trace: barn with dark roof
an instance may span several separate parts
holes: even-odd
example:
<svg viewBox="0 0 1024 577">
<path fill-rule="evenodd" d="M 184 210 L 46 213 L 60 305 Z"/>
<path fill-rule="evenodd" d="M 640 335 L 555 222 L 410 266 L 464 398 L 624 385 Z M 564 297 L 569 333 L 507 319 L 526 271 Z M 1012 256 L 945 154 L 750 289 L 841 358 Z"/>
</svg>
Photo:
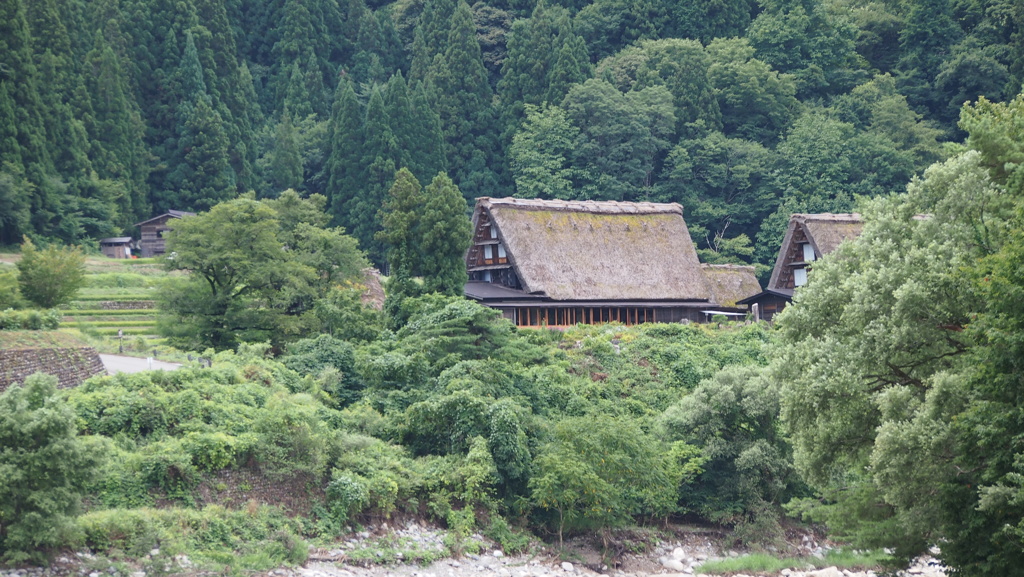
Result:
<svg viewBox="0 0 1024 577">
<path fill-rule="evenodd" d="M 479 198 L 473 214 L 474 241 L 465 258 L 470 281 L 465 288 L 466 296 L 502 311 L 504 316 L 520 326 L 557 326 L 611 322 L 621 323 L 704 321 L 710 312 L 741 312 L 746 309 L 720 306 L 713 296 L 718 285 L 710 282 L 699 262 L 679 204 Z"/>
<path fill-rule="evenodd" d="M 174 220 L 189 216 L 195 216 L 195 213 L 176 210 L 170 210 L 165 213 L 135 224 L 141 228 L 141 237 L 139 242 L 140 256 L 146 258 L 164 254 L 166 249 L 166 241 L 163 235 L 172 228 L 171 224 Z"/>
</svg>

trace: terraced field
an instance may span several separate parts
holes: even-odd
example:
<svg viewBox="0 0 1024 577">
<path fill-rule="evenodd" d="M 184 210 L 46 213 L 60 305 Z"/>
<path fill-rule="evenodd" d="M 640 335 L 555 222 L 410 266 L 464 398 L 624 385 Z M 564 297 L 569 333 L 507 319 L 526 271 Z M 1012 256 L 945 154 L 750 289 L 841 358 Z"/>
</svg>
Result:
<svg viewBox="0 0 1024 577">
<path fill-rule="evenodd" d="M 156 332 L 156 320 L 157 312 L 154 301 L 158 286 L 168 275 L 155 259 L 135 260 L 118 260 L 96 257 L 87 259 L 87 283 L 65 310 L 63 330 L 74 331 L 93 337 L 99 337 L 115 344 L 120 329 L 125 338 L 124 344 L 126 348 L 141 348 L 159 345 L 162 341 Z"/>
</svg>

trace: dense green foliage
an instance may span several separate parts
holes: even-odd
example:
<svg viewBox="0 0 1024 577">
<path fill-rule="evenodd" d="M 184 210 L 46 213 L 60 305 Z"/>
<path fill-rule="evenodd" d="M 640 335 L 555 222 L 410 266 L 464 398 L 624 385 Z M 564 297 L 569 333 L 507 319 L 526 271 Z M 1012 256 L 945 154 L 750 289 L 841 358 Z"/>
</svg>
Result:
<svg viewBox="0 0 1024 577">
<path fill-rule="evenodd" d="M 63 315 L 55 309 L 42 311 L 38 310 L 20 310 L 6 309 L 0 311 L 0 330 L 53 330 L 59 327 Z"/>
<path fill-rule="evenodd" d="M 0 562 L 16 563 L 44 561 L 49 553 L 67 542 L 67 533 L 87 485 L 98 471 L 101 454 L 99 446 L 77 435 L 74 411 L 57 395 L 57 378 L 38 374 L 0 394 L 0 475 L 5 480 L 0 486 Z"/>
<path fill-rule="evenodd" d="M 165 260 L 168 270 L 188 270 L 189 276 L 170 280 L 161 288 L 162 331 L 183 348 L 201 350 L 207 347 L 229 348 L 240 342 L 267 340 L 279 344 L 307 331 L 320 329 L 321 322 L 317 317 L 316 302 L 329 296 L 342 282 L 358 278 L 365 263 L 352 238 L 333 228 L 324 228 L 328 217 L 323 211 L 327 199 L 318 195 L 303 199 L 290 189 L 276 199 L 259 201 L 250 195 L 216 205 L 208 212 L 182 219 L 168 235 L 167 247 L 171 257 Z"/>
<path fill-rule="evenodd" d="M 237 350 L 211 354 L 212 368 L 196 363 L 175 371 L 98 377 L 63 393 L 80 434 L 107 439 L 103 469 L 82 488 L 89 496 L 89 511 L 77 521 L 77 542 L 100 551 L 142 555 L 158 540 L 170 555 L 183 549 L 203 564 L 225 563 L 222 551 L 238 550 L 253 568 L 294 561 L 305 548 L 297 538 L 333 539 L 348 526 L 400 512 L 427 515 L 448 528 L 447 553 L 459 554 L 472 533 L 485 530 L 511 549 L 524 546 L 515 527 L 562 535 L 601 530 L 636 522 L 661 521 L 678 512 L 696 512 L 720 521 L 735 522 L 711 496 L 723 475 L 703 476 L 706 465 L 721 455 L 696 427 L 678 423 L 661 428 L 662 414 L 724 366 L 763 366 L 762 349 L 770 337 L 764 326 L 717 328 L 677 325 L 579 327 L 566 332 L 518 331 L 493 311 L 462 298 L 431 294 L 402 301 L 406 321 L 400 329 L 344 340 L 326 335 L 295 341 L 281 357 L 270 358 L 270 344 L 241 345 Z M 208 503 L 243 505 L 250 487 L 238 478 L 310 488 L 311 516 L 287 522 L 274 510 L 233 512 Z M 778 444 L 774 426 L 746 433 L 747 442 Z M 767 491 L 757 494 L 777 512 L 778 495 Z M 773 487 L 786 481 L 776 477 L 764 481 Z"/>
<path fill-rule="evenodd" d="M 904 559 L 938 543 L 945 563 L 969 575 L 1006 575 L 1018 570 L 1022 562 L 1020 479 L 1020 279 L 1022 185 L 1020 132 L 1024 95 L 1005 105 L 983 100 L 964 109 L 960 125 L 970 134 L 968 150 L 930 168 L 901 195 L 865 204 L 867 220 L 863 234 L 816 265 L 811 282 L 797 294 L 796 305 L 780 316 L 781 342 L 770 374 L 782 388 L 783 416 L 792 437 L 795 467 L 820 493 L 820 497 L 793 503 L 795 509 L 828 522 L 834 531 L 863 545 L 891 547 Z"/>
<path fill-rule="evenodd" d="M 25 299 L 40 308 L 52 308 L 69 302 L 85 282 L 85 257 L 79 248 L 51 246 L 39 251 L 27 236 L 21 246 L 21 258 L 16 264 L 20 294 Z"/>
<path fill-rule="evenodd" d="M 695 242 L 721 260 L 769 263 L 789 213 L 853 209 L 854 196 L 893 194 L 944 153 L 938 142 L 963 138 L 956 122 L 959 106 L 982 95 L 996 102 L 1017 93 L 1024 78 L 1024 11 L 1012 0 L 908 0 L 863 3 L 844 0 L 660 0 L 634 5 L 616 0 L 533 2 L 288 0 L 257 6 L 219 0 L 129 0 L 98 4 L 75 0 L 4 0 L 1 58 L 5 62 L 0 105 L 0 244 L 14 244 L 25 234 L 75 242 L 129 231 L 131 223 L 170 208 L 202 211 L 248 190 L 270 199 L 287 189 L 326 196 L 332 222 L 347 229 L 377 266 L 386 262 L 378 214 L 401 167 L 425 185 L 443 171 L 465 197 L 490 196 L 676 201 L 684 204 Z M 723 250 L 724 243 L 744 235 L 760 244 L 755 252 Z"/>
</svg>

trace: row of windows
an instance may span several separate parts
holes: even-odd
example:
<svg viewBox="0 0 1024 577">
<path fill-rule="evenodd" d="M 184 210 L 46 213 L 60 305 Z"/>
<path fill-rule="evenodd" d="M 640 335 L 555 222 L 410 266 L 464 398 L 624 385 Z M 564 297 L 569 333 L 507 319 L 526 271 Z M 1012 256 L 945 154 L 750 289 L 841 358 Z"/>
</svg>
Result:
<svg viewBox="0 0 1024 577">
<path fill-rule="evenodd" d="M 627 307 L 547 307 L 541 308 L 523 307 L 506 311 L 506 317 L 513 321 L 517 326 L 526 327 L 546 326 L 550 327 L 569 326 L 580 324 L 594 324 L 616 322 L 631 325 L 648 322 L 670 322 L 669 316 L 663 311 L 661 315 L 657 315 L 657 309 L 651 308 Z"/>
</svg>

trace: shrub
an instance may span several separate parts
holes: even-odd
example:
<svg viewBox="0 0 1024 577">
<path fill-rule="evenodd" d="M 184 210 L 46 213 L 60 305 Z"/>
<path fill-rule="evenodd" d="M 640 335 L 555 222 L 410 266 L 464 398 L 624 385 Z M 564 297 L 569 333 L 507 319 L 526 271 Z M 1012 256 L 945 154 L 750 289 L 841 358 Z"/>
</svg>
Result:
<svg viewBox="0 0 1024 577">
<path fill-rule="evenodd" d="M 21 296 L 18 281 L 18 277 L 16 269 L 0 264 L 0 310 L 18 308 L 22 306 L 24 302 Z"/>
<path fill-rule="evenodd" d="M 60 311 L 54 309 L 46 310 L 16 310 L 8 309 L 0 311 L 0 330 L 54 330 L 59 328 L 62 318 Z"/>
<path fill-rule="evenodd" d="M 23 386 L 16 385 L 0 395 L 0 480 L 0 556 L 0 561 L 15 563 L 45 561 L 49 552 L 63 543 L 72 516 L 76 511 L 85 486 L 98 469 L 100 459 L 97 445 L 76 436 L 73 411 L 57 396 L 57 378 L 49 375 L 38 374 L 28 377 Z"/>
<path fill-rule="evenodd" d="M 201 470 L 208 471 L 215 471 L 233 466 L 241 444 L 237 438 L 219 431 L 207 433 L 190 433 L 183 438 L 183 445 L 186 451 L 191 455 L 193 464 Z"/>
<path fill-rule="evenodd" d="M 700 447 L 708 460 L 698 482 L 682 491 L 682 504 L 686 510 L 696 512 L 713 521 L 737 526 L 737 538 L 751 543 L 776 541 L 781 535 L 778 505 L 797 482 L 792 465 L 791 450 L 778 428 L 779 398 L 777 389 L 768 383 L 758 368 L 733 366 L 722 370 L 664 413 L 659 422 L 663 434 L 672 440 L 683 440 Z"/>
<path fill-rule="evenodd" d="M 81 536 L 81 545 L 103 552 L 116 550 L 140 557 L 159 544 L 162 556 L 170 557 L 178 552 L 189 551 L 192 559 L 200 562 L 204 560 L 241 569 L 266 570 L 284 563 L 301 564 L 306 560 L 308 549 L 306 544 L 298 535 L 301 529 L 298 522 L 289 518 L 276 508 L 264 506 L 249 510 L 232 511 L 213 505 L 200 510 L 188 509 L 114 509 L 88 513 L 76 520 Z"/>
<path fill-rule="evenodd" d="M 76 247 L 59 248 L 52 246 L 41 251 L 26 237 L 22 246 L 22 258 L 16 263 L 19 273 L 19 287 L 23 297 L 41 308 L 52 308 L 70 301 L 84 283 L 85 267 L 85 258 L 80 248 Z"/>
<path fill-rule="evenodd" d="M 565 530 L 582 529 L 606 529 L 625 524 L 633 516 L 665 517 L 675 511 L 678 488 L 696 468 L 694 455 L 681 450 L 682 446 L 671 446 L 659 443 L 650 435 L 642 431 L 634 420 L 597 415 L 564 419 L 555 426 L 552 441 L 542 448 L 536 460 L 536 472 L 529 482 L 533 499 L 541 508 L 555 515 L 553 521 L 561 542 Z M 679 462 L 684 455 L 687 462 Z"/>
</svg>

